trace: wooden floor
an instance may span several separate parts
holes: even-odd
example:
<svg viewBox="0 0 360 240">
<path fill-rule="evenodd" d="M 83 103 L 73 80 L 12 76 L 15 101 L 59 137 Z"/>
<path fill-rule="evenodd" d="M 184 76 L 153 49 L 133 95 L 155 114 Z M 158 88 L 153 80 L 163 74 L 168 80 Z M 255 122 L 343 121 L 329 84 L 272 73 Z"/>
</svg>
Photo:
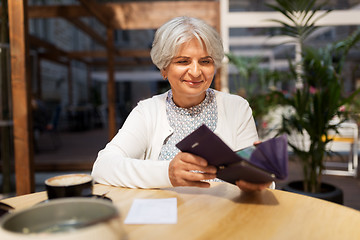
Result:
<svg viewBox="0 0 360 240">
<path fill-rule="evenodd" d="M 43 182 L 43 179 L 52 174 L 56 175 L 62 172 L 81 172 L 90 172 L 94 161 L 95 161 L 98 151 L 104 147 L 108 141 L 107 129 L 96 129 L 92 130 L 79 132 L 63 132 L 59 134 L 58 139 L 61 143 L 57 149 L 53 149 L 52 139 L 47 136 L 41 136 L 39 143 L 39 150 L 35 155 L 35 160 L 37 181 Z M 324 181 L 335 185 L 341 188 L 344 193 L 344 205 L 355 209 L 360 210 L 360 180 L 353 177 L 337 176 L 324 175 L 323 179 Z M 286 182 L 278 182 L 276 183 L 278 190 L 288 181 L 297 180 L 301 180 L 301 167 L 297 163 L 290 161 L 289 164 L 289 176 Z"/>
</svg>

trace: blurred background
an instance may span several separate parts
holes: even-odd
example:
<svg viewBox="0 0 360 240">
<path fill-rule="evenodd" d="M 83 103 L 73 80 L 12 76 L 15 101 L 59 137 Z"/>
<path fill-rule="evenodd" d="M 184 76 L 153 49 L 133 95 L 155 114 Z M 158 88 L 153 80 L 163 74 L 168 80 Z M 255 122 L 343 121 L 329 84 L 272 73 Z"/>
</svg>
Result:
<svg viewBox="0 0 360 240">
<path fill-rule="evenodd" d="M 278 25 L 269 20 L 276 17 L 273 10 L 267 4 L 275 4 L 272 0 L 167 1 L 43 0 L 27 0 L 24 6 L 27 25 L 24 38 L 28 46 L 26 66 L 28 89 L 26 100 L 31 110 L 31 145 L 33 166 L 31 172 L 34 177 L 33 191 L 43 190 L 43 182 L 47 177 L 66 172 L 90 172 L 97 154 L 122 125 L 128 114 L 138 101 L 170 89 L 168 83 L 163 80 L 158 70 L 151 62 L 149 53 L 156 28 L 169 19 L 177 16 L 186 15 L 202 18 L 217 29 L 221 33 L 228 58 L 214 80 L 212 88 L 240 95 L 248 99 L 253 110 L 261 140 L 274 136 L 273 131 L 279 126 L 282 109 L 271 105 L 267 95 L 273 88 L 289 91 L 294 88 L 293 82 L 288 81 L 289 63 L 297 59 L 297 45 L 288 42 L 288 37 L 283 35 Z M 0 198 L 16 195 L 17 178 L 15 172 L 14 135 L 14 117 L 13 108 L 23 101 L 12 88 L 11 49 L 9 42 L 9 19 L 13 13 L 6 11 L 11 0 L 1 0 L 1 52 L 0 146 Z M 360 0 L 330 0 L 323 8 L 334 10 L 319 22 L 322 27 L 313 32 L 307 39 L 307 44 L 316 48 L 324 47 L 347 37 L 359 28 Z M 360 99 L 358 95 L 351 106 L 352 116 L 343 130 L 352 141 L 335 142 L 331 147 L 339 153 L 340 161 L 353 163 L 359 152 L 358 135 L 360 120 Z M 325 174 L 325 180 L 342 185 L 345 192 L 345 205 L 360 210 L 360 183 L 354 163 L 351 169 L 344 169 L 345 174 Z M 352 48 L 344 65 L 343 84 L 345 93 L 349 93 L 360 87 L 360 51 L 358 45 Z M 294 162 L 289 162 L 290 180 L 300 177 L 301 167 Z M 278 182 L 278 189 L 284 183 Z"/>
</svg>

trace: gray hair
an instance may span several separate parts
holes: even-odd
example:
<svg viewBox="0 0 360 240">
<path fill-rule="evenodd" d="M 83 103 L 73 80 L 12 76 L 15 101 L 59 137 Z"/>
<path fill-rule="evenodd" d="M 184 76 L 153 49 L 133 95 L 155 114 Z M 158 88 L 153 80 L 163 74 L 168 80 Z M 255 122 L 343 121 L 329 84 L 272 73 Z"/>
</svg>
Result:
<svg viewBox="0 0 360 240">
<path fill-rule="evenodd" d="M 213 59 L 216 68 L 219 68 L 224 57 L 224 52 L 221 38 L 216 30 L 203 21 L 199 19 L 184 16 L 175 18 L 167 22 L 156 31 L 150 54 L 153 62 L 160 70 L 165 69 L 176 55 L 179 49 L 180 45 L 196 37 L 199 41 L 201 45 L 204 44 L 208 53 Z"/>
</svg>

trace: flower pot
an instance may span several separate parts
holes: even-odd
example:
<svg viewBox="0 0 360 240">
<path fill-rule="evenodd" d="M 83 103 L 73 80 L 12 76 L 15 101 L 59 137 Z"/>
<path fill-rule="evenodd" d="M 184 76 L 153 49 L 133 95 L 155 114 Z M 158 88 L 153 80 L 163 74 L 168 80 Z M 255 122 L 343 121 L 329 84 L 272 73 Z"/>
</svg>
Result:
<svg viewBox="0 0 360 240">
<path fill-rule="evenodd" d="M 294 182 L 290 182 L 283 187 L 282 190 L 295 193 L 300 194 L 325 200 L 343 205 L 343 191 L 339 188 L 333 185 L 326 183 L 321 183 L 321 192 L 317 193 L 304 192 L 303 187 L 303 181 L 292 181 Z"/>
</svg>

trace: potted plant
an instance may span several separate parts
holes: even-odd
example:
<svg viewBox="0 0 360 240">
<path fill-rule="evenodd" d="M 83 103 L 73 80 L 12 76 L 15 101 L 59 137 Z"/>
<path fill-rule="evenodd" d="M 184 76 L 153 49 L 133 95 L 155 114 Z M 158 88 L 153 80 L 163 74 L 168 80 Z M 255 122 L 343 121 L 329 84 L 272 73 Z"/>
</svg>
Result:
<svg viewBox="0 0 360 240">
<path fill-rule="evenodd" d="M 360 88 L 349 95 L 345 95 L 342 86 L 342 71 L 345 59 L 349 50 L 360 40 L 360 31 L 356 32 L 346 39 L 322 48 L 313 48 L 304 44 L 306 39 L 316 28 L 314 23 L 327 12 L 319 16 L 316 12 L 322 8 L 324 4 L 316 5 L 316 0 L 296 0 L 292 1 L 276 0 L 277 5 L 267 5 L 282 13 L 292 24 L 277 20 L 282 26 L 283 33 L 293 37 L 299 47 L 301 56 L 300 60 L 294 64 L 290 62 L 290 71 L 296 87 L 291 94 L 280 91 L 272 92 L 283 105 L 290 106 L 289 111 L 283 114 L 279 133 L 286 133 L 290 136 L 298 136 L 295 138 L 289 137 L 289 144 L 297 158 L 301 161 L 303 173 L 303 180 L 291 186 L 301 188 L 295 192 L 303 192 L 313 196 L 329 200 L 327 196 L 322 197 L 318 194 L 325 192 L 329 184 L 322 183 L 322 174 L 325 156 L 329 153 L 326 147 L 332 140 L 328 135 L 329 131 L 337 131 L 341 123 L 349 118 L 349 112 L 341 110 L 341 107 L 351 102 L 355 96 L 360 93 Z M 342 195 L 333 199 L 334 202 L 342 203 Z M 334 117 L 340 121 L 333 121 Z M 294 190 L 289 187 L 285 190 Z M 306 140 L 309 144 L 303 144 Z"/>
<path fill-rule="evenodd" d="M 245 98 L 250 102 L 258 133 L 261 139 L 268 134 L 267 127 L 267 121 L 265 117 L 277 104 L 276 98 L 270 97 L 271 87 L 268 86 L 274 86 L 285 79 L 288 74 L 284 72 L 276 70 L 272 70 L 265 67 L 259 67 L 262 59 L 258 57 L 251 57 L 237 56 L 231 52 L 226 55 L 229 60 L 229 63 L 233 65 L 236 69 L 236 73 L 233 74 L 232 81 L 237 94 Z"/>
</svg>

